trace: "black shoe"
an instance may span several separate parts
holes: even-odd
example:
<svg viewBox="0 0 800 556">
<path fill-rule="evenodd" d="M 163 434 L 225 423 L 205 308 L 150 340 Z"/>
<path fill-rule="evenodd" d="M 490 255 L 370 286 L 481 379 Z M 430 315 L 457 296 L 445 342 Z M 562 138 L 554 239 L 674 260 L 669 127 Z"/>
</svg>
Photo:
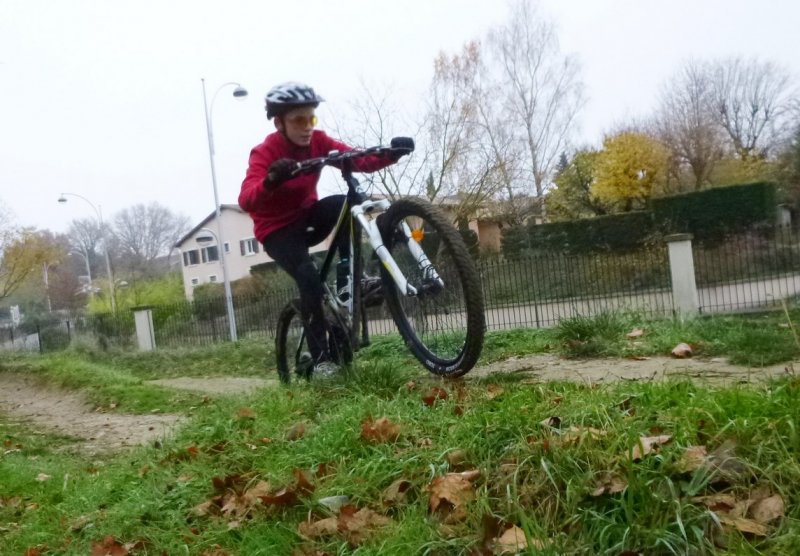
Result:
<svg viewBox="0 0 800 556">
<path fill-rule="evenodd" d="M 382 280 L 378 277 L 364 277 L 361 282 L 361 288 L 363 301 L 365 306 L 370 307 L 380 305 L 384 300 Z"/>
</svg>

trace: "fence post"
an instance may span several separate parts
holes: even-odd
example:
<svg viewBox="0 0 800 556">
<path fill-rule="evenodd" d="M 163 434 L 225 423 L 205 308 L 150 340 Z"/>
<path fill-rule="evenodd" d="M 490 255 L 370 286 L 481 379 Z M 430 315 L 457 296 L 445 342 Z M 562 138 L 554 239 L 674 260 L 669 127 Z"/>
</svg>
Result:
<svg viewBox="0 0 800 556">
<path fill-rule="evenodd" d="M 691 240 L 692 234 L 673 234 L 663 238 L 667 241 L 674 306 L 683 316 L 693 316 L 698 314 L 700 305 L 696 282 Z"/>
<path fill-rule="evenodd" d="M 138 346 L 141 351 L 153 351 L 156 347 L 152 314 L 152 308 L 143 306 L 133 308 L 136 332 L 138 342 Z"/>
</svg>

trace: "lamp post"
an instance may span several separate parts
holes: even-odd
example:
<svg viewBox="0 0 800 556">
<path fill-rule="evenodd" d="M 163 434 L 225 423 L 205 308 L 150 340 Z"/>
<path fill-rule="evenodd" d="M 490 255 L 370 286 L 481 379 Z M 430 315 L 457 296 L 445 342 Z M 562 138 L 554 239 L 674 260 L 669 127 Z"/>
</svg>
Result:
<svg viewBox="0 0 800 556">
<path fill-rule="evenodd" d="M 109 289 L 112 312 L 116 314 L 115 284 L 110 262 L 108 240 L 104 225 L 100 205 L 96 206 L 86 198 L 78 194 L 66 192 L 62 192 L 58 200 L 59 203 L 65 203 L 68 201 L 66 196 L 72 196 L 83 200 L 94 210 L 98 218 L 102 238 L 104 247 L 106 268 L 109 285 Z M 87 254 L 87 268 L 88 266 L 88 252 Z"/>
<path fill-rule="evenodd" d="M 219 260 L 222 262 L 224 257 L 223 248 L 217 235 L 214 231 L 209 228 L 202 228 L 198 231 L 210 234 L 210 236 L 199 235 L 195 238 L 197 243 L 202 246 L 209 245 L 213 239 L 217 246 Z M 230 293 L 230 285 L 226 281 L 226 310 L 230 327 L 231 340 L 236 342 L 237 334 L 232 297 Z M 223 262 L 223 277 L 225 274 Z"/>
<path fill-rule="evenodd" d="M 214 102 L 218 93 L 225 87 L 230 85 L 234 86 L 233 97 L 238 98 L 246 97 L 248 93 L 239 83 L 233 82 L 224 83 L 214 93 L 210 106 L 207 100 L 205 84 L 205 80 L 201 77 L 207 132 L 211 172 L 217 227 L 217 233 L 213 234 L 217 241 L 222 269 L 225 294 L 231 341 L 237 342 L 237 334 L 235 316 L 233 310 L 231 287 L 226 263 L 223 234 L 223 227 L 221 221 L 221 207 L 219 201 L 214 156 L 215 152 L 213 139 L 212 118 Z"/>
</svg>

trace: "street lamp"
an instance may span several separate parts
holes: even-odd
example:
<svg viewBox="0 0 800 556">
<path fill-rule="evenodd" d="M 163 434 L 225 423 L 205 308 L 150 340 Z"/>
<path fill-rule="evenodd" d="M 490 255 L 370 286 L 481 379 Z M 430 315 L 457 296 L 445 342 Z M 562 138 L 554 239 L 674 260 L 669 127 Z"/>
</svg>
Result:
<svg viewBox="0 0 800 556">
<path fill-rule="evenodd" d="M 58 200 L 59 203 L 65 203 L 69 200 L 65 196 L 72 196 L 81 199 L 91 206 L 97 215 L 104 246 L 106 270 L 109 283 L 109 287 L 112 312 L 116 315 L 116 309 L 115 290 L 114 279 L 110 264 L 108 240 L 104 225 L 100 205 L 96 206 L 86 198 L 78 194 L 66 192 L 62 192 Z M 88 255 L 87 257 L 87 267 L 88 265 Z"/>
<path fill-rule="evenodd" d="M 215 151 L 214 146 L 212 124 L 212 118 L 214 102 L 218 93 L 225 87 L 230 85 L 234 86 L 233 97 L 238 98 L 246 97 L 248 93 L 239 83 L 233 82 L 225 83 L 219 87 L 213 95 L 210 107 L 207 101 L 205 80 L 201 77 L 205 116 L 206 120 L 210 162 L 215 208 L 217 227 L 217 232 L 214 236 L 217 242 L 222 269 L 224 286 L 230 331 L 230 337 L 233 342 L 237 341 L 237 335 L 235 318 L 233 310 L 232 297 L 229 277 L 226 264 L 223 234 L 223 229 L 221 221 L 221 207 L 219 201 L 214 158 Z"/>
<path fill-rule="evenodd" d="M 201 228 L 198 232 L 204 232 L 211 235 L 198 235 L 195 239 L 198 244 L 202 246 L 208 246 L 213 240 L 216 244 L 220 261 L 224 261 L 224 250 L 216 233 L 209 228 Z M 230 325 L 231 341 L 236 341 L 236 334 L 235 317 L 231 294 L 230 293 L 230 285 L 226 281 L 226 311 Z M 223 265 L 223 276 L 225 275 L 224 264 Z"/>
</svg>

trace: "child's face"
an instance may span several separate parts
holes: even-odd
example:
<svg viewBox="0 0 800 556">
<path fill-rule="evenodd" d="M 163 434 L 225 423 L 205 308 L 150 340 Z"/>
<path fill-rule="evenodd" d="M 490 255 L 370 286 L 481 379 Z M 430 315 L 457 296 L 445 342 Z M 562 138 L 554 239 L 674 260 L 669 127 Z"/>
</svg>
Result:
<svg viewBox="0 0 800 556">
<path fill-rule="evenodd" d="M 276 121 L 276 125 L 280 131 L 283 131 L 291 142 L 299 146 L 307 146 L 310 144 L 312 133 L 317 121 L 314 107 L 301 107 L 288 112 L 283 117 Z"/>
</svg>

